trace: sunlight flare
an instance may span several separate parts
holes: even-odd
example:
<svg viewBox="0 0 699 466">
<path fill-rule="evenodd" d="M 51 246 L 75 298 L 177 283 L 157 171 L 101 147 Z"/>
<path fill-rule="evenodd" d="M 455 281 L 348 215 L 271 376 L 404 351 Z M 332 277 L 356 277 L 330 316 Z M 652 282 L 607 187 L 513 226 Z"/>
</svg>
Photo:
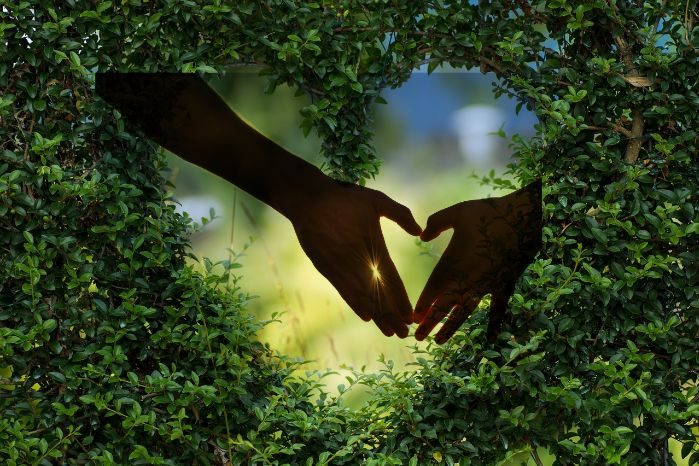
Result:
<svg viewBox="0 0 699 466">
<path fill-rule="evenodd" d="M 380 282 L 381 280 L 381 274 L 378 267 L 378 264 L 372 262 L 371 264 L 370 262 L 370 268 L 372 272 L 373 279 L 376 281 Z"/>
</svg>

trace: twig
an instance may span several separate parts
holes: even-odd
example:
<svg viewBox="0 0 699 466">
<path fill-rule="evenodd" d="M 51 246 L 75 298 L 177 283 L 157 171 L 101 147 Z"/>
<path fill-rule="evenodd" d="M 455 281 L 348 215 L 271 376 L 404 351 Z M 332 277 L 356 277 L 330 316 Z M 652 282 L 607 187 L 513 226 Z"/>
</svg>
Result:
<svg viewBox="0 0 699 466">
<path fill-rule="evenodd" d="M 561 231 L 560 234 L 561 235 L 565 232 L 567 228 L 575 223 L 576 222 L 571 222 L 565 225 L 564 226 Z"/>
<path fill-rule="evenodd" d="M 271 68 L 270 65 L 254 60 L 250 60 L 248 61 L 241 61 L 227 64 L 222 67 L 226 70 L 240 68 L 249 68 L 249 72 L 257 71 L 256 66 L 263 69 L 267 68 L 267 69 Z"/>
<path fill-rule="evenodd" d="M 33 129 L 36 121 L 36 116 L 33 112 L 28 132 L 30 135 L 33 133 Z M 26 160 L 28 160 L 28 153 L 31 142 L 27 142 L 26 147 L 25 145 L 24 158 Z"/>
<path fill-rule="evenodd" d="M 585 128 L 581 128 L 584 130 L 587 129 L 591 130 L 602 131 L 612 130 L 613 131 L 621 134 L 629 138 L 633 137 L 632 136 L 632 132 L 620 125 L 622 123 L 618 123 L 613 127 L 606 127 L 590 125 L 586 125 Z"/>
<path fill-rule="evenodd" d="M 536 446 L 532 445 L 531 446 L 531 455 L 537 465 L 538 466 L 543 466 L 543 463 L 541 459 L 538 454 Z"/>
<path fill-rule="evenodd" d="M 50 429 L 47 427 L 45 428 L 40 428 L 29 432 L 25 434 L 26 436 L 30 437 L 44 432 Z"/>
<path fill-rule="evenodd" d="M 40 464 L 43 459 L 52 451 L 78 432 L 77 430 L 71 432 L 67 435 L 59 440 L 45 452 L 39 458 L 34 464 Z"/>
<path fill-rule="evenodd" d="M 615 125 L 612 129 L 614 131 L 620 133 L 625 136 L 630 138 L 633 137 L 632 132 L 627 129 L 622 125 L 622 121 L 620 119 Z"/>
<path fill-rule="evenodd" d="M 47 427 L 42 427 L 38 429 L 30 431 L 25 434 L 28 437 L 32 437 L 38 434 L 44 433 L 48 430 L 52 430 L 56 428 L 56 426 L 49 426 Z M 73 424 L 77 424 L 77 423 L 81 422 L 90 417 L 89 415 L 84 415 L 86 416 L 81 416 L 72 420 Z"/>
<path fill-rule="evenodd" d="M 505 76 L 504 72 L 497 62 L 491 59 L 481 55 L 479 59 L 481 63 L 480 69 L 481 73 L 485 74 L 487 72 L 492 70 L 499 76 Z"/>
</svg>

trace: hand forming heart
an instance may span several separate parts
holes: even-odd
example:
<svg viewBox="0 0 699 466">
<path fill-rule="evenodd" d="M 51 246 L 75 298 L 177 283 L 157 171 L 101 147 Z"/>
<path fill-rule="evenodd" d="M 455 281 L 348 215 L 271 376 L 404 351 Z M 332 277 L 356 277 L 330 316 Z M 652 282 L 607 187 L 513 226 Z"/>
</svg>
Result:
<svg viewBox="0 0 699 466">
<path fill-rule="evenodd" d="M 373 320 L 385 335 L 407 336 L 410 322 L 420 323 L 415 338 L 424 339 L 442 318 L 450 316 L 435 338 L 438 344 L 448 340 L 473 310 L 485 293 L 492 293 L 488 335 L 491 340 L 496 336 L 515 282 L 539 249 L 541 237 L 541 181 L 503 197 L 462 202 L 432 215 L 420 237 L 427 242 L 449 228 L 455 228 L 454 236 L 428 281 L 413 315 L 404 286 L 388 253 L 379 223 L 381 215 L 394 220 L 411 235 L 422 233 L 409 210 L 379 191 L 332 180 L 316 168 L 277 145 L 250 127 L 196 74 L 137 74 L 97 73 L 97 93 L 121 111 L 126 117 L 140 126 L 146 134 L 168 150 L 226 179 L 276 209 L 292 222 L 300 244 L 317 269 L 331 282 L 355 313 L 365 320 Z"/>
<path fill-rule="evenodd" d="M 510 295 L 518 278 L 537 253 L 541 245 L 541 179 L 503 197 L 465 201 L 442 210 L 430 216 L 420 239 L 430 241 L 447 229 L 454 228 L 454 234 L 446 250 L 429 278 L 416 306 L 414 321 L 420 324 L 415 335 L 418 340 L 423 340 L 442 319 L 448 315 L 448 319 L 434 338 L 440 344 L 448 340 L 470 315 L 485 294 L 491 293 L 491 300 L 487 338 L 492 342 L 499 332 Z"/>
</svg>

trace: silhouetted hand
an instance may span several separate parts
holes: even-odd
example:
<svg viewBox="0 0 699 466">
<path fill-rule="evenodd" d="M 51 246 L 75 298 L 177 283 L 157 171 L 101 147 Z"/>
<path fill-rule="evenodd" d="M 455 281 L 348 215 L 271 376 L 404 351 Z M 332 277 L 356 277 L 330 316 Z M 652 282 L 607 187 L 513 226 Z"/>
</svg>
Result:
<svg viewBox="0 0 699 466">
<path fill-rule="evenodd" d="M 429 279 L 416 305 L 414 321 L 420 324 L 415 335 L 418 340 L 423 340 L 445 316 L 449 317 L 435 337 L 435 341 L 440 344 L 446 342 L 466 320 L 485 294 L 491 293 L 491 301 L 487 339 L 492 342 L 498 334 L 515 282 L 535 256 L 541 246 L 541 179 L 525 187 L 506 196 L 461 202 L 431 215 L 421 236 L 422 241 L 430 241 L 449 228 L 454 228 L 453 237 Z"/>
<path fill-rule="evenodd" d="M 197 75 L 187 74 L 97 73 L 96 88 L 99 95 L 118 109 L 131 121 L 135 123 L 151 138 L 175 154 L 224 178 L 274 208 L 292 222 L 302 248 L 315 266 L 332 284 L 351 308 L 364 320 L 373 320 L 385 335 L 408 336 L 408 325 L 412 323 L 412 309 L 403 284 L 388 253 L 380 227 L 379 217 L 384 216 L 393 220 L 412 235 L 419 235 L 421 230 L 409 210 L 378 191 L 335 181 L 307 162 L 295 156 L 249 126 Z"/>
<path fill-rule="evenodd" d="M 298 207 L 286 211 L 285 215 L 291 220 L 302 248 L 319 272 L 330 281 L 353 311 L 365 321 L 373 320 L 383 333 L 388 336 L 395 334 L 402 338 L 408 336 L 408 327 L 412 322 L 412 307 L 401 279 L 387 250 L 380 226 L 380 216 L 386 217 L 394 221 L 410 234 L 416 236 L 422 231 L 408 208 L 396 202 L 381 192 L 346 183 L 333 182 L 315 201 L 294 204 Z"/>
</svg>

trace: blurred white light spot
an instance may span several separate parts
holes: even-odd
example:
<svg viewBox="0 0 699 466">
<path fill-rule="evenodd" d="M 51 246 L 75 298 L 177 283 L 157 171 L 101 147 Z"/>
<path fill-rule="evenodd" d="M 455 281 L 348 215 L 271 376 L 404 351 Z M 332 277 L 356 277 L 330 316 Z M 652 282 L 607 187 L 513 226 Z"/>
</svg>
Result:
<svg viewBox="0 0 699 466">
<path fill-rule="evenodd" d="M 457 135 L 462 155 L 468 163 L 479 167 L 488 168 L 492 165 L 492 158 L 499 142 L 498 135 L 488 133 L 497 132 L 506 120 L 506 115 L 496 107 L 485 105 L 470 105 L 452 114 L 451 119 L 451 124 Z"/>
<path fill-rule="evenodd" d="M 209 219 L 210 217 L 210 210 L 213 208 L 217 216 L 222 214 L 223 211 L 221 203 L 214 197 L 210 196 L 189 196 L 178 199 L 180 204 L 176 204 L 176 210 L 181 213 L 185 212 L 192 218 L 194 222 L 201 224 L 202 222 L 202 217 Z M 211 226 L 221 224 L 218 222 L 210 222 L 204 226 L 204 229 L 216 228 L 216 226 Z"/>
</svg>

